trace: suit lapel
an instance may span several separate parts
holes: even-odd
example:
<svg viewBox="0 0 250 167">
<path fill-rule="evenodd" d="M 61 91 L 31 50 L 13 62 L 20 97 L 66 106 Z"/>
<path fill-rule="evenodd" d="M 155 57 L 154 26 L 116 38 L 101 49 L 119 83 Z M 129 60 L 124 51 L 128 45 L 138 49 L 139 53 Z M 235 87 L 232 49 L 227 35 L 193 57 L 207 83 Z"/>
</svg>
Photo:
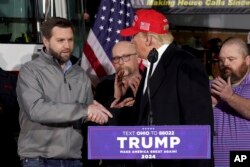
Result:
<svg viewBox="0 0 250 167">
<path fill-rule="evenodd" d="M 172 52 L 172 51 L 174 48 L 175 47 L 174 44 L 170 44 L 161 57 L 155 70 L 149 81 L 151 99 L 154 96 L 166 77 L 166 75 L 169 71 L 168 68 L 172 58 L 174 56 Z M 140 98 L 138 99 L 140 102 L 139 108 L 140 110 L 139 120 L 142 120 L 145 115 L 145 113 L 149 110 L 147 109 L 148 103 L 147 88 L 144 94 L 143 93 L 143 89 L 145 81 L 146 74 L 146 70 L 145 70 L 138 92 L 138 94 Z"/>
<path fill-rule="evenodd" d="M 170 44 L 166 50 L 165 50 L 158 63 L 152 76 L 151 77 L 149 82 L 151 98 L 152 98 L 160 87 L 163 83 L 166 78 L 166 74 L 169 72 L 168 67 L 169 69 L 169 65 L 173 56 L 173 54 L 171 54 L 171 51 L 174 46 L 174 44 Z"/>
<path fill-rule="evenodd" d="M 144 109 L 148 101 L 147 95 L 146 92 L 144 94 L 143 91 L 144 86 L 147 70 L 149 69 L 147 69 L 143 72 L 142 77 L 142 79 L 139 86 L 136 98 L 136 103 L 138 104 L 136 104 L 139 116 L 139 123 L 142 119 L 144 114 L 145 109 Z"/>
<path fill-rule="evenodd" d="M 140 97 L 140 108 L 141 112 L 144 108 L 144 107 L 148 100 L 147 95 L 145 90 L 145 93 L 143 93 L 143 91 L 144 85 L 146 81 L 145 82 L 146 74 L 148 69 L 146 69 L 143 75 L 142 81 L 139 88 L 141 89 L 139 89 L 140 95 L 139 93 Z"/>
</svg>

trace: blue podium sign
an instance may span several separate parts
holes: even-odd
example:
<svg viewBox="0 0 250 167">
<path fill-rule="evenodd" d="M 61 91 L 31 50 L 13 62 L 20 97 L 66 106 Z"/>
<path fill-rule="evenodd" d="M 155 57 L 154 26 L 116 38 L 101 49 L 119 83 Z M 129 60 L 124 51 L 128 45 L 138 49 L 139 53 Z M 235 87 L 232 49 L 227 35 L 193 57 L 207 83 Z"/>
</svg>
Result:
<svg viewBox="0 0 250 167">
<path fill-rule="evenodd" d="M 209 125 L 180 125 L 178 126 L 92 126 L 88 127 L 88 158 L 91 159 L 211 159 L 211 134 Z"/>
</svg>

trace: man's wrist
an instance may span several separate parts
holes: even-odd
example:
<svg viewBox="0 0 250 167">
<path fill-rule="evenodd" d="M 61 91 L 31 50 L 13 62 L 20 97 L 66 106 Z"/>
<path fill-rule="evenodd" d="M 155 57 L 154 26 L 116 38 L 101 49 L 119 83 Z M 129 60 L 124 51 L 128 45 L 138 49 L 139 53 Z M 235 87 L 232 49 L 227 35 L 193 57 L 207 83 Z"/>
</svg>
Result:
<svg viewBox="0 0 250 167">
<path fill-rule="evenodd" d="M 229 101 L 233 99 L 235 94 L 236 93 L 232 93 L 227 99 L 226 97 L 226 101 Z"/>
</svg>

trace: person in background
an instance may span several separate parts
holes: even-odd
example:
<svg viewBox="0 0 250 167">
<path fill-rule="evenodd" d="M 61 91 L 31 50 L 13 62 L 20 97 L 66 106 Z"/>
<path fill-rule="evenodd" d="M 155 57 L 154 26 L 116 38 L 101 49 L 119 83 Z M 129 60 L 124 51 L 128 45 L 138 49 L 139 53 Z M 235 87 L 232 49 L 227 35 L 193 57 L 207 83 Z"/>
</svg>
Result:
<svg viewBox="0 0 250 167">
<path fill-rule="evenodd" d="M 207 57 L 208 62 L 207 60 L 207 66 L 206 64 L 208 73 L 209 74 L 211 78 L 217 77 L 219 74 L 219 70 L 218 63 L 219 65 L 218 61 L 219 63 L 218 57 L 222 42 L 223 41 L 219 38 L 213 38 L 209 40 L 208 41 L 206 45 L 207 51 L 206 55 Z"/>
<path fill-rule="evenodd" d="M 220 76 L 216 77 L 211 83 L 211 88 L 212 100 L 214 107 L 213 111 L 214 111 L 215 136 L 214 137 L 214 149 L 215 167 L 226 167 L 230 166 L 230 151 L 237 151 L 250 150 L 250 90 L 250 75 L 249 71 L 250 59 L 248 48 L 246 43 L 242 39 L 234 37 L 231 37 L 224 41 L 221 49 L 219 55 L 219 62 Z"/>
<path fill-rule="evenodd" d="M 18 153 L 24 167 L 28 166 L 39 167 L 52 166 L 50 167 L 67 166 L 82 167 L 81 156 L 81 149 L 83 141 L 83 137 L 81 131 L 83 121 L 92 121 L 102 125 L 107 122 L 109 117 L 112 117 L 111 113 L 100 104 L 93 100 L 93 96 L 90 81 L 86 74 L 78 64 L 71 59 L 74 45 L 73 25 L 69 20 L 62 18 L 56 17 L 49 19 L 42 24 L 41 30 L 44 47 L 38 57 L 31 61 L 24 64 L 20 70 L 17 83 L 17 97 L 20 108 L 19 116 L 20 126 L 20 134 L 18 140 Z"/>
<path fill-rule="evenodd" d="M 133 112 L 129 108 L 134 104 L 134 98 L 136 94 L 141 78 L 141 76 L 139 68 L 139 64 L 140 60 L 137 56 L 136 52 L 135 47 L 131 42 L 127 41 L 120 41 L 113 46 L 112 53 L 112 62 L 114 66 L 116 73 L 108 76 L 104 77 L 98 85 L 97 85 L 95 94 L 94 99 L 99 102 L 107 108 L 109 108 L 112 113 L 114 117 L 108 121 L 108 125 L 131 125 L 135 124 L 135 120 L 133 120 Z M 129 109 L 127 110 L 126 109 L 127 106 Z"/>
<path fill-rule="evenodd" d="M 120 34 L 123 36 L 133 36 L 132 42 L 135 46 L 139 57 L 146 60 L 148 59 L 148 69 L 144 74 L 136 96 L 135 105 L 138 112 L 138 125 L 210 125 L 212 133 L 213 129 L 213 116 L 208 77 L 204 67 L 194 56 L 178 47 L 173 41 L 174 39 L 169 30 L 169 24 L 167 18 L 162 14 L 152 9 L 138 9 L 136 13 L 133 24 L 132 26 L 121 30 Z M 213 165 L 213 157 L 211 154 L 211 159 L 198 159 L 146 160 L 137 161 L 139 166 L 148 167 L 167 167 L 208 167 Z M 149 73 L 151 64 L 152 62 L 152 74 L 149 76 Z M 150 77 L 149 83 L 148 81 L 148 77 Z M 151 96 L 148 98 L 148 93 Z"/>
<path fill-rule="evenodd" d="M 112 49 L 112 62 L 114 66 L 116 73 L 114 74 L 103 77 L 96 87 L 95 92 L 94 99 L 100 103 L 109 110 L 113 114 L 113 118 L 108 121 L 106 125 L 117 126 L 130 126 L 136 124 L 135 113 L 133 106 L 135 97 L 141 78 L 139 67 L 140 60 L 137 56 L 135 46 L 131 42 L 127 41 L 121 41 L 116 43 Z M 129 167 L 133 165 L 133 161 L 123 160 L 103 160 L 99 163 L 98 161 L 94 160 L 88 160 L 88 164 L 92 167 L 96 166 L 109 167 Z M 87 129 L 85 129 L 85 133 L 87 133 Z M 89 125 L 93 125 L 91 122 Z"/>
</svg>

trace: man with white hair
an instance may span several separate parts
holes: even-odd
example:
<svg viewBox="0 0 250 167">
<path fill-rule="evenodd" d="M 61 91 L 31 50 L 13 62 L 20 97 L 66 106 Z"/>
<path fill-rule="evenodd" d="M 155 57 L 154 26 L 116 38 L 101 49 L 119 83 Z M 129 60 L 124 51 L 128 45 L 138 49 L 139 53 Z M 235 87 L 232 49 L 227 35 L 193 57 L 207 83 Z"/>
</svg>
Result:
<svg viewBox="0 0 250 167">
<path fill-rule="evenodd" d="M 138 114 L 138 125 L 211 125 L 211 132 L 213 128 L 213 115 L 209 87 L 209 81 L 204 66 L 192 55 L 178 47 L 173 41 L 174 39 L 169 30 L 169 24 L 167 18 L 162 14 L 152 9 L 140 9 L 142 10 L 137 10 L 132 27 L 121 30 L 121 36 L 133 36 L 132 42 L 135 46 L 139 57 L 148 61 L 149 70 L 145 73 L 138 90 L 135 103 Z M 207 167 L 212 166 L 212 154 L 210 159 L 194 159 L 148 160 L 139 162 L 141 166 L 145 167 L 149 166 L 158 167 Z"/>
</svg>

